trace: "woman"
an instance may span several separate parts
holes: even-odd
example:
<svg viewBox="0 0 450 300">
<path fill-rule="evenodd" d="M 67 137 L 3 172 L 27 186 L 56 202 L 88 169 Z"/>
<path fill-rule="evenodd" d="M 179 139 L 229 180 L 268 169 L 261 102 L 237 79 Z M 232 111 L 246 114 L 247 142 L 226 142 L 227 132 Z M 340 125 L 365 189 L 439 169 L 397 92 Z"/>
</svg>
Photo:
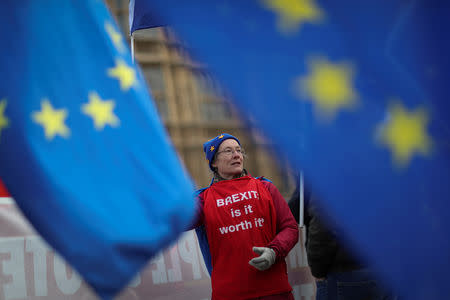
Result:
<svg viewBox="0 0 450 300">
<path fill-rule="evenodd" d="M 296 243 L 298 239 L 298 228 L 286 202 L 277 189 L 271 182 L 262 178 L 255 178 L 248 174 L 243 166 L 244 160 L 244 152 L 237 137 L 224 133 L 206 142 L 203 146 L 210 168 L 214 174 L 213 182 L 209 187 L 201 190 L 198 196 L 199 204 L 199 211 L 196 227 L 204 225 L 209 245 L 212 267 L 211 279 L 213 300 L 230 299 L 294 299 L 291 290 L 287 275 L 285 257 Z"/>
</svg>

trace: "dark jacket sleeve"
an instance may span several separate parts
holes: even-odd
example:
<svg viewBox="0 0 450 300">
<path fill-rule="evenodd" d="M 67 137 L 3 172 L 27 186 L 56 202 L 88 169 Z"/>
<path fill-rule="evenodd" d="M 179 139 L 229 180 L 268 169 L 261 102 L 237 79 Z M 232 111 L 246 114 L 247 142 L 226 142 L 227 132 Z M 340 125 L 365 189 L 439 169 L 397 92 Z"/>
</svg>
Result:
<svg viewBox="0 0 450 300">
<path fill-rule="evenodd" d="M 295 190 L 293 193 L 290 198 L 288 202 L 288 205 L 297 223 L 299 223 L 300 213 L 300 207 L 299 209 L 300 201 L 300 188 L 298 184 L 297 185 Z M 309 225 L 310 217 L 307 210 L 306 211 L 306 207 L 308 207 L 310 201 L 311 195 L 309 187 L 305 183 L 303 192 L 304 208 L 304 213 L 303 217 L 304 225 L 308 226 Z"/>
<path fill-rule="evenodd" d="M 277 233 L 275 237 L 267 246 L 275 251 L 277 259 L 284 259 L 292 248 L 294 247 L 298 240 L 299 236 L 298 226 L 286 202 L 276 187 L 272 183 L 267 181 L 262 181 L 268 189 L 272 196 L 273 202 L 276 212 L 276 219 Z"/>
<path fill-rule="evenodd" d="M 300 198 L 299 187 L 298 184 L 295 190 L 291 196 L 290 200 L 288 201 L 288 205 L 291 212 L 296 222 L 299 223 L 299 215 L 300 211 L 299 208 Z"/>
<path fill-rule="evenodd" d="M 306 247 L 308 262 L 313 276 L 319 278 L 326 277 L 335 260 L 336 255 L 338 250 L 338 246 L 335 235 L 323 225 L 319 214 L 317 205 L 313 197 L 305 208 L 309 217 L 309 221 L 307 235 L 307 242 Z"/>
</svg>

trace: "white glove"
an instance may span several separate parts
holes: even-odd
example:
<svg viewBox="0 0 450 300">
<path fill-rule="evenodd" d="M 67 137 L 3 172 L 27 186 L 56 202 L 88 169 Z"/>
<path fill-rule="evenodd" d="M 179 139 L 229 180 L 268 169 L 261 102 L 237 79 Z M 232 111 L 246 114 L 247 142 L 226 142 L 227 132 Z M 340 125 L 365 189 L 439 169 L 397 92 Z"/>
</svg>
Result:
<svg viewBox="0 0 450 300">
<path fill-rule="evenodd" d="M 254 258 L 249 261 L 249 264 L 259 270 L 262 271 L 269 269 L 275 262 L 276 258 L 276 255 L 274 250 L 270 248 L 264 247 L 253 247 L 252 250 L 256 253 L 261 255 L 259 256 Z"/>
</svg>

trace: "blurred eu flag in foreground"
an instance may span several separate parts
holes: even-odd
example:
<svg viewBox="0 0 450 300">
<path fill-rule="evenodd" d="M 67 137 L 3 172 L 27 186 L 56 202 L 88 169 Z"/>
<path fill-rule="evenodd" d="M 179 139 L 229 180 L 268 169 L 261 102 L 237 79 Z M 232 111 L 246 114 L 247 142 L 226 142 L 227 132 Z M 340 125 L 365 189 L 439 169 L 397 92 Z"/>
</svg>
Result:
<svg viewBox="0 0 450 300">
<path fill-rule="evenodd" d="M 2 74 L 0 85 L 0 176 L 25 215 L 48 242 L 70 262 L 103 299 L 109 299 L 120 290 L 153 255 L 174 240 L 190 221 L 193 214 L 192 183 L 183 168 L 165 132 L 141 74 L 133 64 L 125 41 L 102 1 L 92 0 L 74 1 L 64 0 L 36 1 L 11 1 L 0 2 L 0 28 L 2 43 L 0 50 L 0 63 Z"/>
<path fill-rule="evenodd" d="M 384 280 L 406 299 L 445 299 L 450 293 L 447 276 L 450 265 L 450 122 L 449 113 L 450 41 L 447 37 L 450 8 L 448 1 L 403 0 L 393 1 L 368 0 L 325 1 L 311 0 L 210 1 L 162 1 L 153 0 L 151 9 L 175 29 L 193 50 L 193 55 L 207 64 L 217 76 L 234 95 L 235 103 L 251 120 L 255 120 L 277 147 L 296 167 L 304 170 L 305 176 L 323 200 L 324 207 L 342 224 L 352 243 L 363 257 L 369 259 Z"/>
</svg>

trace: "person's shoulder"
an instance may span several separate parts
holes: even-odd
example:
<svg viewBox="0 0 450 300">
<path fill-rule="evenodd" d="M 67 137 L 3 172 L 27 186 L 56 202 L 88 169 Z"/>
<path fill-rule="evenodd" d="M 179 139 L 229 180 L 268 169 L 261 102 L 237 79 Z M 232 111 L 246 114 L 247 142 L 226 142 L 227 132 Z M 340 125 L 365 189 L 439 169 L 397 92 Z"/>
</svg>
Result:
<svg viewBox="0 0 450 300">
<path fill-rule="evenodd" d="M 255 177 L 255 179 L 260 181 L 264 183 L 271 183 L 272 185 L 272 181 L 269 179 L 263 176 L 259 176 L 261 177 Z"/>
<path fill-rule="evenodd" d="M 254 178 L 257 180 L 271 192 L 274 190 L 272 189 L 276 189 L 275 185 L 273 183 L 270 179 L 264 177 L 264 176 Z"/>
<path fill-rule="evenodd" d="M 197 189 L 194 193 L 195 196 L 201 196 L 202 193 L 210 187 L 202 187 L 204 188 Z"/>
</svg>

